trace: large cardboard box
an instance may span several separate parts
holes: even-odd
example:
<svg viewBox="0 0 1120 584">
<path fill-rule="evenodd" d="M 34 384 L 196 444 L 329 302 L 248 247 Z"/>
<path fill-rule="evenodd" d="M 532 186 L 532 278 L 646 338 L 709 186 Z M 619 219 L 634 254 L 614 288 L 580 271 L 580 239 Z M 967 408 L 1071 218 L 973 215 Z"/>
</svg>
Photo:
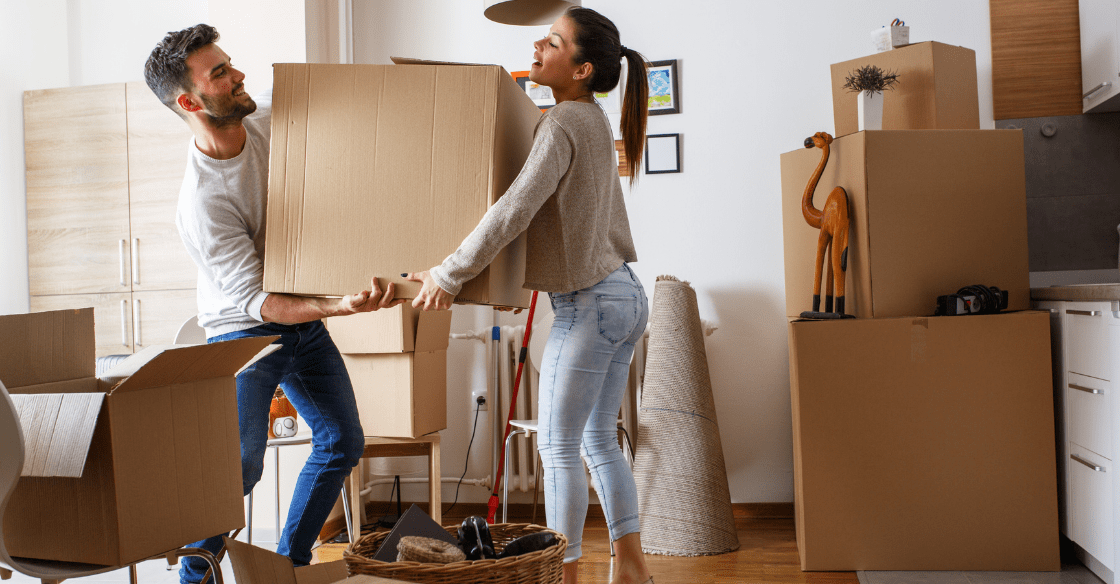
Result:
<svg viewBox="0 0 1120 584">
<path fill-rule="evenodd" d="M 976 59 L 974 50 L 931 41 L 911 45 L 831 65 L 832 89 L 836 137 L 858 132 L 857 94 L 843 88 L 845 80 L 854 70 L 867 65 L 875 65 L 886 71 L 900 74 L 894 89 L 884 92 L 882 130 L 961 129 L 979 129 L 979 114 Z"/>
<path fill-rule="evenodd" d="M 265 549 L 224 537 L 237 584 L 404 584 L 402 581 L 361 574 L 348 577 L 348 570 L 344 559 L 298 567 L 293 567 L 291 560 L 285 557 Z"/>
<path fill-rule="evenodd" d="M 26 444 L 26 463 L 7 508 L 3 529 L 8 551 L 12 556 L 116 566 L 135 562 L 244 525 L 244 516 L 235 375 L 276 337 L 253 338 L 199 346 L 151 347 L 128 358 L 100 379 L 96 377 L 93 309 L 0 316 L 0 376 L 19 410 Z"/>
<path fill-rule="evenodd" d="M 789 342 L 794 452 L 795 506 L 797 540 L 802 570 L 967 570 L 1054 571 L 1060 568 L 1059 555 L 1054 432 L 1048 313 L 1032 311 L 991 315 L 791 322 Z"/>
<path fill-rule="evenodd" d="M 390 309 L 344 317 L 327 319 L 327 327 L 340 351 L 354 387 L 361 424 L 367 436 L 392 437 L 417 437 L 446 428 L 446 368 L 451 318 L 451 311 L 427 312 L 415 309 L 406 303 Z"/>
<path fill-rule="evenodd" d="M 869 131 L 838 138 L 831 145 L 831 156 L 815 191 L 814 204 L 820 210 L 834 187 L 842 186 L 849 196 L 851 220 L 846 278 L 846 311 L 859 317 L 883 317 L 933 315 L 938 297 L 977 283 L 1009 291 L 1009 310 L 1029 309 L 1029 281 L 1025 179 L 1022 134 L 1017 130 L 944 130 L 940 131 Z M 813 278 L 819 230 L 808 226 L 800 209 L 808 181 L 823 157 L 820 148 L 802 148 L 781 155 L 783 230 L 786 285 L 786 315 L 795 316 L 812 308 Z"/>
<path fill-rule="evenodd" d="M 276 64 L 275 69 L 264 282 L 265 291 L 310 295 L 339 296 L 365 289 L 374 275 L 396 283 L 398 297 L 414 298 L 420 286 L 403 280 L 398 274 L 430 269 L 452 253 L 515 179 L 530 151 L 540 110 L 502 67 L 438 64 L 375 65 Z M 527 307 L 530 296 L 524 285 L 525 239 L 524 233 L 498 255 L 488 268 L 462 288 L 456 302 Z"/>
</svg>

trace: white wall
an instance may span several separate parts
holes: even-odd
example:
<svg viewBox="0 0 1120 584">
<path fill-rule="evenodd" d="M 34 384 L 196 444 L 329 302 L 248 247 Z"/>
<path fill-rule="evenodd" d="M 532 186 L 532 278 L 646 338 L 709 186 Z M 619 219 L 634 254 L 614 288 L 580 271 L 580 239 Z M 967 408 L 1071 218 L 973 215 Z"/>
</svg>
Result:
<svg viewBox="0 0 1120 584">
<path fill-rule="evenodd" d="M 829 65 L 872 53 L 869 33 L 897 16 L 908 22 L 913 43 L 931 39 L 976 50 L 982 127 L 993 129 L 988 2 L 959 0 L 933 3 L 914 0 L 743 2 L 679 2 L 671 0 L 584 0 L 582 5 L 601 11 L 619 26 L 623 43 L 653 60 L 678 59 L 682 114 L 650 117 L 648 133 L 682 133 L 683 173 L 643 176 L 626 200 L 640 261 L 634 266 L 651 294 L 658 274 L 671 274 L 694 283 L 702 317 L 720 326 L 706 344 L 733 502 L 780 502 L 793 500 L 792 448 L 783 268 L 779 154 L 800 148 L 805 137 L 819 131 L 834 131 Z M 500 64 L 510 71 L 527 69 L 532 60 L 531 42 L 547 32 L 548 27 L 516 27 L 493 24 L 483 18 L 481 3 L 425 0 L 382 0 L 375 3 L 355 3 L 355 63 L 388 63 L 389 55 Z M 469 387 L 449 378 L 449 429 L 443 432 L 445 473 L 458 475 L 470 428 Z M 458 371 L 468 361 L 452 347 L 449 371 Z M 473 501 L 485 501 L 485 493 L 463 487 Z M 489 316 L 479 313 L 471 324 L 487 325 Z"/>
<path fill-rule="evenodd" d="M 826 0 L 797 0 L 781 4 L 754 0 L 680 3 L 667 0 L 584 0 L 584 5 L 602 11 L 620 27 L 623 42 L 652 60 L 679 59 L 682 114 L 650 117 L 649 133 L 683 133 L 683 174 L 644 176 L 627 200 L 640 261 L 635 267 L 651 294 L 657 274 L 670 274 L 694 282 L 702 316 L 721 327 L 707 342 L 708 354 L 733 502 L 792 501 L 793 478 L 780 208 L 779 154 L 799 148 L 806 135 L 833 130 L 829 65 L 870 53 L 869 31 L 897 16 L 908 22 L 913 42 L 935 40 L 976 49 L 982 127 L 993 128 L 988 4 L 979 0 L 834 2 Z M 1 43 L 5 66 L 0 99 L 0 312 L 27 311 L 26 233 L 22 143 L 22 92 L 29 89 L 139 80 L 147 53 L 164 34 L 211 18 L 228 39 L 222 44 L 239 64 L 257 60 L 256 54 L 232 50 L 244 34 L 265 59 L 291 60 L 304 49 L 291 29 L 303 20 L 302 3 L 289 0 L 268 7 L 261 19 L 244 18 L 246 1 L 167 0 L 1 0 L 8 31 Z M 548 27 L 520 28 L 493 24 L 482 17 L 482 2 L 462 0 L 366 0 L 354 2 L 355 62 L 387 63 L 390 55 L 502 64 L 509 70 L 525 69 L 531 60 L 531 42 L 546 32 Z M 449 428 L 442 433 L 444 476 L 461 474 L 473 416 L 468 394 L 484 384 L 481 346 L 456 340 L 449 354 Z M 453 324 L 454 331 L 477 330 L 491 325 L 488 309 L 457 307 Z M 486 435 L 488 418 L 482 415 L 467 478 L 489 473 L 489 450 L 478 443 Z M 489 494 L 481 488 L 463 486 L 460 501 L 484 502 Z M 252 92 L 260 91 L 263 72 L 259 67 L 246 82 Z M 405 491 L 405 500 L 424 500 L 423 488 Z M 445 502 L 454 496 L 454 484 L 444 487 Z M 523 322 L 522 315 L 502 317 L 505 322 Z"/>
</svg>

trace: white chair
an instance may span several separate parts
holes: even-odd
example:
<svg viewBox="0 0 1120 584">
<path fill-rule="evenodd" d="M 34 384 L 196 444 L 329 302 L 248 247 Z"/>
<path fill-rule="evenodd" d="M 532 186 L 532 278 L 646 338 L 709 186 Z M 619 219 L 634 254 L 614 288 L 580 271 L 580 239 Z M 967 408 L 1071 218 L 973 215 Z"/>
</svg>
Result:
<svg viewBox="0 0 1120 584">
<path fill-rule="evenodd" d="M 107 566 L 11 557 L 7 550 L 3 530 L 4 516 L 11 496 L 15 489 L 23 469 L 26 447 L 19 414 L 5 386 L 0 381 L 0 579 L 9 580 L 13 571 L 35 578 L 39 578 L 43 584 L 57 584 L 67 579 L 99 574 L 119 569 L 124 566 Z M 203 557 L 210 565 L 218 584 L 223 584 L 222 575 L 215 557 L 205 550 L 194 548 L 182 548 L 157 557 L 166 557 L 169 563 L 175 558 L 190 556 Z M 137 584 L 136 564 L 129 564 L 130 583 Z"/>
<path fill-rule="evenodd" d="M 275 517 L 276 537 L 279 538 L 281 529 L 279 483 L 280 478 L 279 467 L 279 447 L 297 445 L 310 444 L 312 440 L 310 433 L 300 433 L 294 436 L 268 439 L 266 449 L 272 449 L 274 453 L 274 461 L 276 493 L 275 499 L 276 513 Z M 198 325 L 197 316 L 191 316 L 181 326 L 175 336 L 174 344 L 201 344 L 207 342 L 205 330 Z M 248 506 L 246 518 L 247 541 L 251 546 L 253 539 L 253 491 L 248 494 Z M 346 519 L 345 524 L 348 536 L 353 541 L 354 528 L 351 524 L 351 514 L 349 508 L 349 501 L 344 483 L 342 491 L 342 500 Z"/>
</svg>

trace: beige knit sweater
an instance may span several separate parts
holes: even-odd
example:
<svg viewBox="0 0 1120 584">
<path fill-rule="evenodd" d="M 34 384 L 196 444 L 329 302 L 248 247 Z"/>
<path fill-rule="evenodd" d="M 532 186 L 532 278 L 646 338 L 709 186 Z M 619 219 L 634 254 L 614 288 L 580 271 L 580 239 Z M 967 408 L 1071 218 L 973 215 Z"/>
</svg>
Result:
<svg viewBox="0 0 1120 584">
<path fill-rule="evenodd" d="M 567 100 L 548 110 L 542 117 L 535 131 L 534 145 L 522 170 L 508 190 L 486 214 L 474 230 L 451 255 L 430 272 L 435 283 L 447 292 L 457 294 L 463 285 L 488 265 L 502 248 L 527 229 L 526 288 L 548 292 L 572 292 L 596 284 L 624 263 L 637 261 L 615 159 L 613 135 L 606 117 L 598 105 Z"/>
</svg>

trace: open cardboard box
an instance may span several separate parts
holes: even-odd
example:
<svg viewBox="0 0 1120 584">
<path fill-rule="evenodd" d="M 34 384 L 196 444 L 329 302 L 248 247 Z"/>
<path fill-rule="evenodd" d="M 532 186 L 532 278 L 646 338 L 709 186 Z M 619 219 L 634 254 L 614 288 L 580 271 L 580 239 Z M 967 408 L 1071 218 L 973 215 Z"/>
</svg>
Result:
<svg viewBox="0 0 1120 584">
<path fill-rule="evenodd" d="M 3 527 L 7 548 L 12 556 L 113 566 L 126 565 L 244 525 L 244 515 L 235 376 L 277 337 L 250 338 L 206 345 L 150 347 L 128 358 L 100 379 L 95 376 L 94 310 L 76 310 L 0 316 L 0 376 L 19 411 L 27 450 L 24 471 L 8 504 Z"/>
<path fill-rule="evenodd" d="M 340 351 L 354 387 L 361 424 L 366 435 L 385 437 L 417 437 L 446 428 L 447 378 L 446 366 L 452 311 L 424 312 L 406 303 L 395 307 L 374 312 L 328 319 L 327 327 Z"/>
<path fill-rule="evenodd" d="M 323 321 L 340 352 L 346 354 L 425 352 L 444 350 L 448 347 L 452 314 L 451 310 L 435 311 L 425 311 L 412 307 L 409 302 L 391 308 L 341 317 L 332 317 Z"/>
<path fill-rule="evenodd" d="M 275 64 L 264 283 L 265 291 L 320 296 L 340 296 L 366 289 L 374 276 L 396 284 L 398 298 L 414 298 L 420 285 L 400 278 L 399 273 L 429 270 L 453 252 L 514 181 L 528 156 L 541 111 L 501 66 L 400 61 L 403 65 Z M 521 234 L 456 295 L 456 302 L 528 308 L 530 295 L 524 287 L 525 235 Z"/>
<path fill-rule="evenodd" d="M 357 575 L 349 577 L 344 560 L 294 567 L 288 558 L 264 549 L 224 537 L 237 584 L 385 584 L 398 583 L 402 581 L 367 575 Z"/>
</svg>

